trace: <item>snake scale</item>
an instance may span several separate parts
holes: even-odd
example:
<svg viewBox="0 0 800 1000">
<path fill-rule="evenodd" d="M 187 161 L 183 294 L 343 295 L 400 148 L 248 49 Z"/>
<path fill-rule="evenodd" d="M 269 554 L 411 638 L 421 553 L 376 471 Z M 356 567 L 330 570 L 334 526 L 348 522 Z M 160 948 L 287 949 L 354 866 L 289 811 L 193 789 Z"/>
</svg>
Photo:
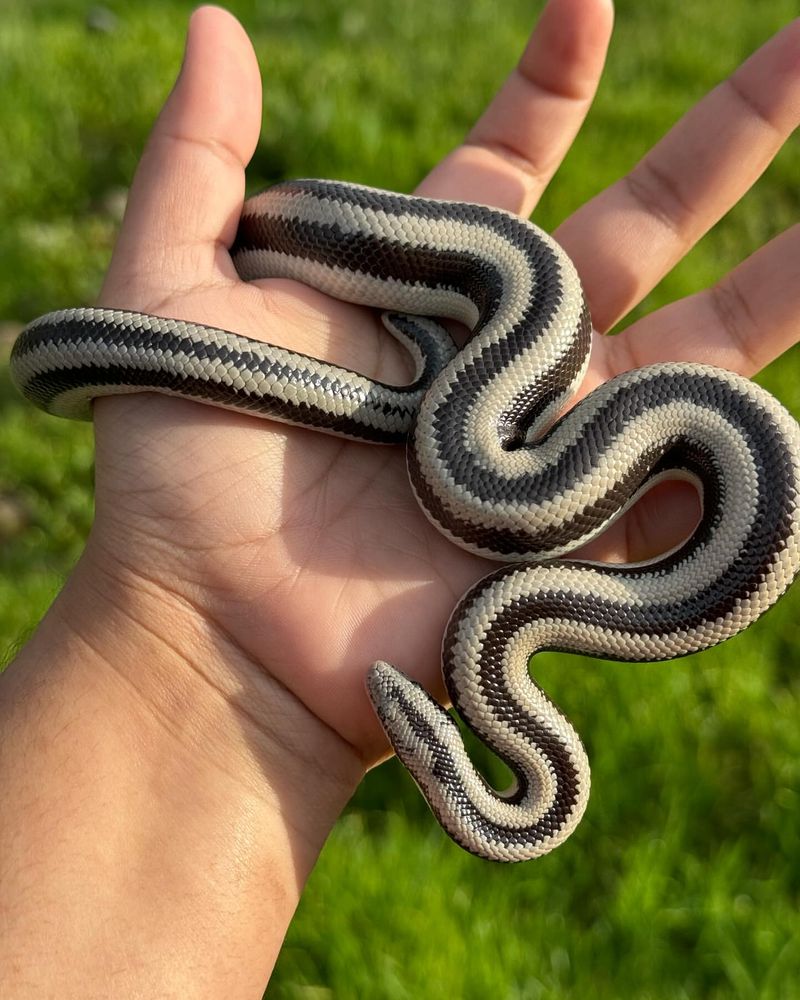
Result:
<svg viewBox="0 0 800 1000">
<path fill-rule="evenodd" d="M 25 328 L 12 352 L 12 374 L 25 396 L 51 413 L 87 419 L 95 396 L 155 390 L 370 442 L 406 441 L 411 484 L 426 515 L 452 542 L 502 564 L 461 598 L 443 639 L 443 673 L 458 715 L 514 772 L 513 787 L 498 794 L 473 767 L 454 720 L 418 685 L 386 662 L 373 665 L 367 676 L 368 692 L 393 748 L 416 780 L 446 833 L 469 851 L 492 860 L 519 861 L 542 855 L 563 842 L 580 822 L 591 784 L 586 754 L 576 731 L 529 676 L 529 659 L 539 650 L 560 650 L 626 661 L 662 660 L 708 648 L 751 624 L 786 591 L 800 568 L 800 429 L 791 415 L 770 395 L 744 377 L 696 363 L 659 364 L 621 374 L 561 415 L 584 376 L 590 353 L 591 322 L 575 268 L 558 244 L 533 224 L 485 206 L 422 199 L 339 182 L 310 180 L 279 184 L 246 202 L 231 255 L 243 279 L 277 276 L 297 279 L 341 299 L 383 309 L 385 326 L 409 348 L 418 368 L 410 386 L 390 386 L 318 360 L 208 326 L 124 311 L 74 309 L 48 314 Z M 570 559 L 568 554 L 599 534 L 656 483 L 671 476 L 695 482 L 702 498 L 702 518 L 690 538 L 674 550 L 643 564 L 608 565 Z M 473 334 L 460 351 L 434 317 L 446 317 L 468 326 Z"/>
</svg>

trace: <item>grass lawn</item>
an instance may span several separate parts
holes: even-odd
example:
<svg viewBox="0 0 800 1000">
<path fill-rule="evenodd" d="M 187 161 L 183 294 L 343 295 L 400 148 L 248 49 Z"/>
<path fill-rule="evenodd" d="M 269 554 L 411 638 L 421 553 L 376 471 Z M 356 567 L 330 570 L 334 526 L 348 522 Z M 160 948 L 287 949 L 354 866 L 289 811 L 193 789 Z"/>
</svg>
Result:
<svg viewBox="0 0 800 1000">
<path fill-rule="evenodd" d="M 506 869 L 462 854 L 439 832 L 406 775 L 392 762 L 369 775 L 324 849 L 290 933 L 267 996 L 279 1000 L 440 998 L 555 1000 L 791 999 L 800 996 L 800 672 L 800 587 L 743 637 L 708 653 L 666 665 L 619 665 L 546 654 L 536 673 L 582 734 L 593 764 L 593 795 L 585 820 L 567 845 L 541 861 Z M 91 520 L 92 432 L 33 412 L 15 397 L 5 362 L 17 326 L 48 309 L 89 302 L 98 289 L 118 225 L 119 207 L 148 129 L 177 71 L 190 4 L 176 0 L 109 0 L 108 30 L 89 30 L 90 4 L 76 0 L 5 0 L 0 25 L 0 211 L 0 656 L 9 656 L 43 612 L 79 553 Z M 265 130 L 248 178 L 253 189 L 285 176 L 332 176 L 408 190 L 462 135 L 515 60 L 540 5 L 509 0 L 235 0 L 229 4 L 255 40 L 265 80 Z M 591 118 L 535 217 L 547 229 L 630 167 L 679 115 L 795 13 L 790 0 L 705 0 L 692 4 L 620 0 L 608 70 Z M 800 152 L 792 141 L 755 189 L 648 298 L 636 315 L 708 284 L 800 216 Z M 800 417 L 800 352 L 795 348 L 763 374 L 762 381 Z"/>
</svg>

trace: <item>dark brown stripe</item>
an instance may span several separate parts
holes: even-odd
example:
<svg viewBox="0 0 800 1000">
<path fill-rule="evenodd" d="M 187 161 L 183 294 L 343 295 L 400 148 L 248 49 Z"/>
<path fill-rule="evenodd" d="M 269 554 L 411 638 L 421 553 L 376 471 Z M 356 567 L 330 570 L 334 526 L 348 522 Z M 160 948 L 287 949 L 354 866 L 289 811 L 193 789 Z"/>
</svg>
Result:
<svg viewBox="0 0 800 1000">
<path fill-rule="evenodd" d="M 307 420 L 311 426 L 334 431 L 339 427 L 347 435 L 383 443 L 403 443 L 408 432 L 389 432 L 375 426 L 375 420 L 399 415 L 408 426 L 415 412 L 417 396 L 437 375 L 445 358 L 429 333 L 410 316 L 393 315 L 392 319 L 405 335 L 417 341 L 426 359 L 420 378 L 407 386 L 388 386 L 375 380 L 374 394 L 351 387 L 345 379 L 338 380 L 335 374 L 350 375 L 347 370 L 329 364 L 329 374 L 305 373 L 291 365 L 264 358 L 261 353 L 249 353 L 237 346 L 198 342 L 179 333 L 101 320 L 69 317 L 57 323 L 42 323 L 24 332 L 15 344 L 12 356 L 19 364 L 32 350 L 68 341 L 76 352 L 87 338 L 130 350 L 162 350 L 166 356 L 179 352 L 206 362 L 209 366 L 216 362 L 231 363 L 304 388 L 312 387 L 342 399 L 363 397 L 363 404 L 352 419 L 332 415 L 310 404 L 299 404 L 298 414 L 291 420 L 291 405 L 278 400 L 258 397 L 204 380 L 166 372 L 139 371 L 123 364 L 107 366 L 86 365 L 68 369 L 55 369 L 30 378 L 20 389 L 28 399 L 48 411 L 57 396 L 82 384 L 111 386 L 138 385 L 144 390 L 167 389 L 185 394 L 196 400 L 237 406 L 300 425 Z M 394 396 L 394 404 L 381 398 L 384 390 Z M 310 361 L 316 360 L 294 352 L 299 359 Z M 254 349 L 270 346 L 253 341 Z M 215 334 L 228 332 L 208 327 Z"/>
<path fill-rule="evenodd" d="M 451 753 L 432 728 L 405 696 L 401 688 L 393 686 L 390 696 L 396 701 L 413 732 L 429 749 L 433 758 L 431 773 L 451 801 L 457 798 L 459 812 L 480 838 L 489 843 L 495 841 L 506 847 L 522 849 L 534 848 L 561 831 L 572 814 L 580 797 L 579 780 L 568 751 L 561 740 L 544 727 L 536 727 L 527 712 L 522 719 L 516 716 L 506 721 L 516 729 L 521 729 L 551 763 L 557 776 L 554 800 L 536 823 L 528 827 L 508 827 L 492 822 L 479 811 L 462 788 L 458 768 Z M 433 801 L 426 772 L 415 768 L 413 759 L 396 745 L 397 754 L 412 774 L 441 825 L 452 839 L 468 850 L 477 854 L 476 845 L 460 837 L 458 831 L 449 829 L 446 818 Z M 519 803 L 529 791 L 529 781 L 515 761 L 508 757 L 501 747 L 481 736 L 482 741 L 509 767 L 519 784 L 515 793 L 507 798 L 497 795 L 498 799 L 511 804 Z M 410 682 L 419 688 L 438 710 L 446 714 L 415 681 Z M 500 859 L 487 853 L 482 855 L 496 861 Z"/>
<path fill-rule="evenodd" d="M 793 488 L 793 471 L 785 469 L 786 457 L 785 442 L 769 414 L 751 394 L 731 386 L 728 381 L 708 374 L 659 372 L 654 369 L 628 385 L 621 375 L 616 393 L 611 394 L 590 424 L 583 427 L 575 443 L 565 448 L 554 465 L 543 471 L 511 479 L 483 471 L 469 456 L 459 461 L 449 457 L 449 470 L 458 483 L 491 503 L 503 499 L 523 505 L 526 499 L 532 506 L 567 490 L 576 479 L 590 473 L 634 419 L 649 408 L 686 401 L 722 414 L 743 436 L 763 474 L 763 483 L 770 483 L 773 466 L 786 472 L 774 485 L 780 491 Z M 665 457 L 679 455 L 683 449 L 704 448 L 704 441 L 693 442 L 687 433 L 683 438 L 665 438 L 645 449 L 624 478 L 583 512 L 553 531 L 530 534 L 520 531 L 505 531 L 455 517 L 421 473 L 415 452 L 409 448 L 409 468 L 411 479 L 420 501 L 438 522 L 468 543 L 510 556 L 551 550 L 580 538 L 587 527 L 597 527 L 623 506 L 654 472 L 669 468 Z M 587 397 L 565 419 L 580 421 L 582 409 L 591 397 Z M 540 445 L 536 443 L 524 446 L 533 451 Z"/>
<path fill-rule="evenodd" d="M 75 387 L 76 379 L 81 384 L 96 386 L 138 386 L 142 391 L 173 392 L 193 401 L 231 406 L 302 427 L 328 431 L 375 443 L 402 443 L 407 437 L 405 430 L 393 431 L 374 425 L 373 417 L 378 414 L 384 419 L 395 415 L 402 416 L 402 412 L 383 403 L 371 404 L 366 400 L 354 419 L 338 415 L 304 402 L 287 402 L 267 396 L 254 397 L 244 391 L 213 382 L 175 374 L 143 371 L 120 366 L 99 367 L 86 366 L 71 370 L 65 375 L 53 372 L 37 376 L 25 386 L 25 396 L 46 411 L 60 394 Z"/>
<path fill-rule="evenodd" d="M 315 223 L 271 216 L 246 216 L 241 219 L 236 241 L 231 249 L 233 259 L 242 252 L 267 249 L 286 255 L 287 271 L 280 268 L 281 259 L 275 260 L 271 277 L 291 276 L 289 268 L 293 260 L 302 259 L 380 279 L 393 278 L 406 285 L 453 291 L 471 300 L 478 309 L 482 322 L 486 322 L 498 305 L 503 288 L 502 276 L 488 261 L 469 252 L 393 242 L 388 235 L 356 233 L 341 230 L 335 223 Z"/>
</svg>

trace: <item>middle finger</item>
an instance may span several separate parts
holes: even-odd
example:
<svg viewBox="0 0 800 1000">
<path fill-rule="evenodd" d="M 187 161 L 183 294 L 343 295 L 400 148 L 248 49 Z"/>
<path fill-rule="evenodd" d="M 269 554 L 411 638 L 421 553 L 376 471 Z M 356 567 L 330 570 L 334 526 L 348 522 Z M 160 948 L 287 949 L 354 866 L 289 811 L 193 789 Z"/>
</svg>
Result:
<svg viewBox="0 0 800 1000">
<path fill-rule="evenodd" d="M 595 329 L 603 333 L 634 307 L 755 182 L 800 121 L 800 74 L 797 70 L 800 47 L 800 19 L 780 31 L 691 110 L 627 175 L 575 212 L 555 234 L 575 262 L 586 290 Z"/>
</svg>

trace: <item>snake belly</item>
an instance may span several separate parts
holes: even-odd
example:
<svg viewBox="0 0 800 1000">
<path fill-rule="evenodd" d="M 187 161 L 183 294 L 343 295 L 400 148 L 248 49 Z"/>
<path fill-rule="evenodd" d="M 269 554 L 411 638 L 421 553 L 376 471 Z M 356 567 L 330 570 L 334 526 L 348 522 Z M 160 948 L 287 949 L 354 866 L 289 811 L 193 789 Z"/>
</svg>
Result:
<svg viewBox="0 0 800 1000">
<path fill-rule="evenodd" d="M 539 650 L 560 650 L 626 661 L 660 660 L 692 653 L 720 642 L 750 625 L 786 591 L 800 568 L 800 427 L 774 398 L 744 377 L 698 364 L 661 364 L 628 372 L 606 383 L 559 418 L 587 370 L 592 326 L 575 268 L 559 245 L 530 222 L 485 206 L 422 199 L 339 182 L 308 180 L 283 183 L 247 201 L 231 255 L 242 278 L 294 277 L 338 298 L 386 310 L 383 323 L 411 350 L 418 368 L 410 386 L 390 386 L 328 363 L 208 326 L 124 311 L 73 308 L 41 317 L 24 330 L 12 351 L 12 376 L 28 399 L 52 413 L 88 419 L 96 395 L 157 391 L 366 441 L 392 444 L 407 439 L 410 481 L 425 514 L 453 543 L 504 564 L 468 591 L 453 613 L 442 641 L 446 688 L 461 719 L 512 769 L 514 785 L 501 793 L 490 787 L 470 761 L 455 722 L 419 685 L 385 662 L 372 666 L 366 682 L 375 710 L 397 755 L 416 780 L 443 828 L 461 847 L 493 861 L 520 861 L 543 855 L 564 841 L 579 823 L 590 793 L 589 765 L 577 732 L 529 676 L 529 660 Z M 677 477 L 692 480 L 702 496 L 702 517 L 691 537 L 675 550 L 645 564 L 608 565 L 570 559 L 568 554 L 599 534 L 659 480 Z M 459 352 L 434 316 L 458 320 L 473 333 Z"/>
</svg>

